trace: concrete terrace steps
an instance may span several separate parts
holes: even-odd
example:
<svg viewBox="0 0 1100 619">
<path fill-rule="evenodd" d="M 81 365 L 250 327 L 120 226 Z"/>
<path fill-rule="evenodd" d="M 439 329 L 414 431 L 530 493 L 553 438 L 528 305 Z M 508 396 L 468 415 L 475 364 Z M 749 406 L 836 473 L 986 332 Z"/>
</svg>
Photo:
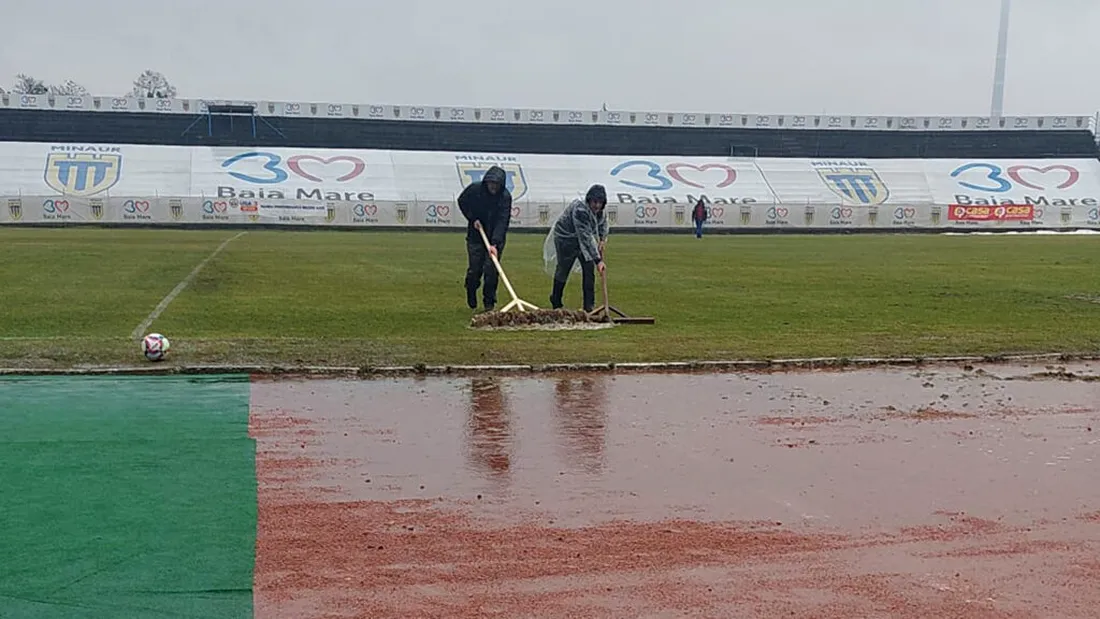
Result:
<svg viewBox="0 0 1100 619">
<path fill-rule="evenodd" d="M 448 150 L 478 152 L 655 156 L 664 155 L 728 157 L 732 148 L 761 157 L 817 158 L 1097 158 L 1098 148 L 1091 131 L 992 131 L 907 132 L 831 130 L 750 129 L 744 128 L 702 130 L 691 128 L 591 126 L 488 125 L 305 118 L 267 118 L 283 135 L 258 122 L 254 139 L 250 123 L 240 121 L 216 128 L 214 137 L 208 135 L 206 122 L 197 115 L 20 110 L 0 109 L 0 141 L 62 141 L 72 143 L 120 143 L 180 145 L 227 145 L 416 150 Z"/>
</svg>

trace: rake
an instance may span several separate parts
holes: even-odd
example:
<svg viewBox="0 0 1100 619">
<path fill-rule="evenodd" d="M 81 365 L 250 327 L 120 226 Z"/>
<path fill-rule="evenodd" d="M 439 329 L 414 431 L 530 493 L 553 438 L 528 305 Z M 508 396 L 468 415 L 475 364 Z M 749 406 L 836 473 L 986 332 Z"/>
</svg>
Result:
<svg viewBox="0 0 1100 619">
<path fill-rule="evenodd" d="M 501 279 L 512 298 L 510 302 L 504 306 L 499 310 L 502 314 L 515 310 L 520 312 L 531 311 L 536 311 L 540 309 L 533 304 L 519 298 L 504 271 L 497 257 L 490 251 L 490 257 Z M 480 221 L 475 221 L 474 226 L 479 232 L 487 251 L 492 247 L 481 225 Z"/>
<path fill-rule="evenodd" d="M 655 317 L 636 317 L 627 315 L 609 303 L 606 265 L 604 270 L 601 274 L 603 299 L 604 304 L 589 313 L 589 317 L 595 320 L 600 320 L 604 322 L 612 322 L 616 324 L 655 324 Z"/>
</svg>

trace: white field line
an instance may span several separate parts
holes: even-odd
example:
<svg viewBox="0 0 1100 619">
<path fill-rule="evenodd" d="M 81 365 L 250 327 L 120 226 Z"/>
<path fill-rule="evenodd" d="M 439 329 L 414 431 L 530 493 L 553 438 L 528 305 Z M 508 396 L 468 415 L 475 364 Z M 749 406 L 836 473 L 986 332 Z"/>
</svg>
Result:
<svg viewBox="0 0 1100 619">
<path fill-rule="evenodd" d="M 131 334 L 131 339 L 138 342 L 144 335 L 146 330 L 165 310 L 168 306 L 197 276 L 208 263 L 225 249 L 229 243 L 246 234 L 248 231 L 243 231 L 223 241 L 210 255 L 203 260 L 171 291 L 165 296 L 144 321 L 137 326 Z"/>
</svg>

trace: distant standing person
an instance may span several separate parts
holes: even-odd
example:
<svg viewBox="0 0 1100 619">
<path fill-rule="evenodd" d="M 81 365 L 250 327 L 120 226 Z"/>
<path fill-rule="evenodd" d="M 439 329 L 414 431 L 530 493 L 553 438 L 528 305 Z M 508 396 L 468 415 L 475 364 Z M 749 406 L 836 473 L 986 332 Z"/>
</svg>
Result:
<svg viewBox="0 0 1100 619">
<path fill-rule="evenodd" d="M 507 176 L 504 169 L 494 165 L 488 169 L 480 181 L 476 181 L 468 185 L 458 197 L 458 207 L 467 220 L 466 246 L 468 257 L 468 266 L 465 279 L 468 308 L 477 309 L 477 291 L 484 279 L 484 287 L 482 296 L 484 311 L 491 311 L 496 305 L 499 276 L 489 256 L 494 255 L 500 260 L 505 246 L 512 208 L 512 196 L 506 185 Z M 480 223 L 490 243 L 488 251 L 478 231 L 474 226 L 475 221 Z"/>
<path fill-rule="evenodd" d="M 702 199 L 699 199 L 695 205 L 692 212 L 692 220 L 694 224 L 696 238 L 702 238 L 703 226 L 708 217 L 707 209 Z"/>
<path fill-rule="evenodd" d="M 583 309 L 587 312 L 593 311 L 595 304 L 595 270 L 603 272 L 605 268 L 603 256 L 609 229 L 604 211 L 607 202 L 606 189 L 597 183 L 589 188 L 583 201 L 575 199 L 557 219 L 544 245 L 544 258 L 548 270 L 553 263 L 553 286 L 550 298 L 551 306 L 556 310 L 563 306 L 562 298 L 568 277 L 579 259 L 582 278 Z"/>
</svg>

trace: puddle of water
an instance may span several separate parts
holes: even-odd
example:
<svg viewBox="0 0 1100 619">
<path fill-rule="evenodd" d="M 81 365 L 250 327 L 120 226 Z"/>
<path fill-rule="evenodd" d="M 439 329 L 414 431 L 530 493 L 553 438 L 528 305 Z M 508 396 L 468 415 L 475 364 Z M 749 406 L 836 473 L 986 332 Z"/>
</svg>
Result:
<svg viewBox="0 0 1100 619">
<path fill-rule="evenodd" d="M 259 499 L 255 597 L 257 617 L 310 618 L 319 616 L 592 618 L 649 617 L 933 617 L 1092 617 L 1099 602 L 1096 523 L 1100 521 L 1100 488 L 1093 482 L 1100 424 L 1100 382 L 1018 379 L 1049 368 L 988 367 L 989 375 L 959 369 L 704 375 L 566 375 L 542 377 L 355 381 L 254 381 L 250 429 L 257 440 Z M 1095 373 L 1090 366 L 1064 370 Z"/>
<path fill-rule="evenodd" d="M 906 526 L 926 523 L 937 509 L 1012 523 L 1069 517 L 1100 504 L 1100 486 L 1094 483 L 1100 444 L 1100 382 L 1006 379 L 1043 371 L 1044 367 L 988 367 L 989 375 L 957 369 L 922 370 L 906 369 L 784 374 L 628 375 L 572 374 L 541 377 L 257 381 L 253 385 L 253 416 L 259 420 L 280 415 L 310 429 L 307 436 L 278 432 L 258 438 L 265 459 L 303 458 L 322 463 L 283 485 L 325 490 L 324 501 L 436 499 L 467 504 L 480 517 L 507 523 L 530 519 L 560 525 L 584 525 L 616 520 L 761 520 L 845 528 Z M 1095 373 L 1093 365 L 1081 364 L 1067 370 Z"/>
</svg>

